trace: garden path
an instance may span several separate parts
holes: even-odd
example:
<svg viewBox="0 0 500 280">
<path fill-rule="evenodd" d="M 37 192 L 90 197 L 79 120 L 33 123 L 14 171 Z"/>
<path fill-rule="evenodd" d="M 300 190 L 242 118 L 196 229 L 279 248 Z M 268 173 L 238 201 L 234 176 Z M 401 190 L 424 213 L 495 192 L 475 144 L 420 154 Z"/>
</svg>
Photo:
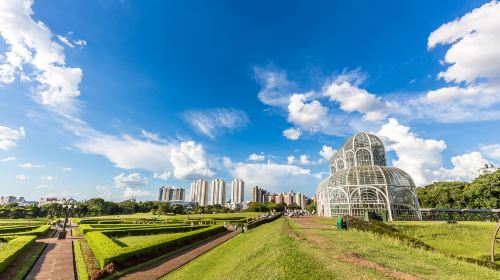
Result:
<svg viewBox="0 0 500 280">
<path fill-rule="evenodd" d="M 35 242 L 42 242 L 47 243 L 47 246 L 28 274 L 24 279 L 29 280 L 33 279 L 40 280 L 71 280 L 75 279 L 75 272 L 73 258 L 73 254 L 72 241 L 77 238 L 70 235 L 71 227 L 67 227 L 68 235 L 66 239 L 59 240 L 56 238 L 47 238 L 38 240 Z"/>
<path fill-rule="evenodd" d="M 167 274 L 182 266 L 228 240 L 240 233 L 239 229 L 237 231 L 232 231 L 209 241 L 200 244 L 192 248 L 187 251 L 181 252 L 171 257 L 149 266 L 147 266 L 140 270 L 129 274 L 119 279 L 137 280 L 158 279 Z"/>
</svg>

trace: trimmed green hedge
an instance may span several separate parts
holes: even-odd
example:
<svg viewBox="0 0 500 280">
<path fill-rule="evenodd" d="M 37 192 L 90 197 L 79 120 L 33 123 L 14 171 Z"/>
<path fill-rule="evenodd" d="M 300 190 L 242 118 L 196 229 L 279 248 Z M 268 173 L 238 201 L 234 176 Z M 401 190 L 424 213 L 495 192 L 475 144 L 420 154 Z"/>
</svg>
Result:
<svg viewBox="0 0 500 280">
<path fill-rule="evenodd" d="M 154 225 L 142 224 L 138 225 L 130 224 L 108 225 L 101 225 L 95 224 L 91 225 L 87 224 L 79 225 L 80 231 L 83 235 L 84 234 L 95 231 L 102 231 L 125 230 L 148 229 L 163 228 L 182 227 L 186 227 L 189 225 L 175 224 L 168 224 Z"/>
<path fill-rule="evenodd" d="M 114 263 L 115 265 L 119 265 L 134 257 L 155 256 L 171 248 L 175 248 L 187 245 L 190 243 L 207 238 L 216 234 L 226 231 L 225 227 L 219 226 L 213 226 L 190 231 L 192 232 L 174 233 L 165 237 L 165 240 L 159 241 L 149 241 L 145 238 L 144 242 L 134 246 L 126 247 L 122 247 L 120 246 L 107 236 L 108 232 L 89 232 L 85 238 L 99 263 L 102 268 L 110 263 Z"/>
<path fill-rule="evenodd" d="M 81 247 L 81 241 L 79 240 L 74 240 L 73 243 L 74 254 L 76 267 L 77 275 L 78 280 L 86 280 L 90 279 L 87 267 Z"/>
<path fill-rule="evenodd" d="M 247 227 L 247 229 L 251 229 L 261 225 L 267 223 L 274 221 L 282 216 L 282 215 L 280 212 L 279 214 L 275 214 L 275 215 L 269 218 L 257 220 L 248 224 Z"/>
<path fill-rule="evenodd" d="M 9 233 L 1 233 L 0 236 L 16 236 L 29 235 L 40 236 L 46 233 L 50 230 L 51 227 L 48 225 L 42 225 L 44 226 L 35 227 L 35 229 L 29 231 L 25 231 Z"/>
<path fill-rule="evenodd" d="M 8 237 L 4 238 L 0 238 L 0 240 L 5 241 L 9 241 L 0 248 L 0 273 L 5 270 L 6 267 L 20 254 L 27 248 L 35 242 L 36 238 L 33 234 L 28 236 Z"/>
<path fill-rule="evenodd" d="M 39 227 L 40 226 L 7 226 L 5 227 L 0 227 L 0 234 L 8 234 L 21 232 L 34 230 L 35 229 Z"/>
<path fill-rule="evenodd" d="M 175 233 L 191 231 L 201 229 L 209 226 L 183 226 L 181 227 L 163 227 L 145 228 L 129 229 L 125 230 L 121 229 L 113 229 L 102 231 L 109 237 L 117 238 L 127 236 L 150 235 L 158 234 Z"/>
</svg>

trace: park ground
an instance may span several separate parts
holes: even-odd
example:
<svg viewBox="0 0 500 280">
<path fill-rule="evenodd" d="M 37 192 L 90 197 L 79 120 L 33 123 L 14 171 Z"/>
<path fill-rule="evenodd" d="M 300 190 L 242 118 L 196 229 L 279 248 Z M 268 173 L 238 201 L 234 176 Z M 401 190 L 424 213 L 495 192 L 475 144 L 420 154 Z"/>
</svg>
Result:
<svg viewBox="0 0 500 280">
<path fill-rule="evenodd" d="M 307 217 L 287 220 L 283 219 L 264 225 L 233 238 L 163 278 L 164 279 L 374 279 L 500 279 L 500 271 L 448 257 L 444 254 L 411 247 L 395 239 L 357 230 L 341 231 L 336 229 L 333 220 L 316 217 Z M 488 252 L 488 244 L 481 245 L 493 228 L 494 223 L 460 223 L 456 224 L 458 230 L 447 228 L 446 223 L 440 222 L 434 223 L 414 222 L 418 226 L 404 229 L 409 223 L 394 224 L 408 234 L 417 235 L 425 241 L 431 241 L 433 237 L 438 239 L 432 245 L 442 244 L 441 249 L 445 250 L 449 249 L 458 255 L 469 255 L 481 257 Z M 466 230 L 471 224 L 480 233 L 475 240 L 470 240 L 470 234 Z M 453 232 L 457 232 L 457 241 L 453 241 Z M 460 244 L 466 245 L 459 251 Z M 452 241 L 442 242 L 451 238 Z"/>
</svg>

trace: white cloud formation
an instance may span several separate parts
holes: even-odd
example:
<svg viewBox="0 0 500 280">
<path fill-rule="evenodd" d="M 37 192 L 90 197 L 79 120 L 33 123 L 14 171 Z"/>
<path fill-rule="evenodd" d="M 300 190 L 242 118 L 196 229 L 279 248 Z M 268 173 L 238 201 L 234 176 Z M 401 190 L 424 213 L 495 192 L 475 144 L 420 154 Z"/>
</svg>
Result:
<svg viewBox="0 0 500 280">
<path fill-rule="evenodd" d="M 42 104 L 58 112 L 69 112 L 75 109 L 73 98 L 80 95 L 79 84 L 83 73 L 80 68 L 67 67 L 65 62 L 64 49 L 61 45 L 52 40 L 53 35 L 48 27 L 42 22 L 33 20 L 32 0 L 2 0 L 0 4 L 0 35 L 4 40 L 7 46 L 7 50 L 0 62 L 0 83 L 11 83 L 15 81 L 16 77 L 20 77 L 21 81 L 37 81 L 39 93 L 36 99 Z"/>
<path fill-rule="evenodd" d="M 302 134 L 301 130 L 299 128 L 295 128 L 294 127 L 287 129 L 283 131 L 283 135 L 287 138 L 291 140 L 295 140 L 299 139 Z"/>
<path fill-rule="evenodd" d="M 16 175 L 16 178 L 21 181 L 25 181 L 29 179 L 29 177 L 25 175 L 21 174 L 20 175 Z"/>
<path fill-rule="evenodd" d="M 265 160 L 265 156 L 262 152 L 261 154 L 251 153 L 253 154 L 249 155 L 247 160 L 256 161 L 261 161 Z"/>
<path fill-rule="evenodd" d="M 313 194 L 320 179 L 320 175 L 312 174 L 310 170 L 302 168 L 298 166 L 286 164 L 278 164 L 270 162 L 264 163 L 231 163 L 230 160 L 226 160 L 226 163 L 230 172 L 235 178 L 239 178 L 245 181 L 247 194 L 252 186 L 258 185 L 271 192 L 281 192 L 293 190 L 302 192 L 308 194 Z"/>
<path fill-rule="evenodd" d="M 25 138 L 26 134 L 23 126 L 18 129 L 12 129 L 8 127 L 4 126 L 0 126 L 0 149 L 3 150 L 7 150 L 11 148 L 16 147 L 16 142 L 20 140 Z"/>
<path fill-rule="evenodd" d="M 68 167 L 64 167 L 63 170 L 64 171 L 68 172 L 73 170 L 71 169 L 73 168 Z"/>
<path fill-rule="evenodd" d="M 430 34 L 428 41 L 428 48 L 431 49 L 439 45 L 451 45 L 446 53 L 444 61 L 448 65 L 446 69 L 439 73 L 438 77 L 443 79 L 451 85 L 430 91 L 421 98 L 412 102 L 421 116 L 427 117 L 442 122 L 452 122 L 500 119 L 500 48 L 496 47 L 500 44 L 500 3 L 492 1 L 468 13 L 462 17 L 451 22 L 444 24 Z"/>
<path fill-rule="evenodd" d="M 340 109 L 348 113 L 355 112 L 361 113 L 363 116 L 363 120 L 376 122 L 384 120 L 391 112 L 397 109 L 398 105 L 394 102 L 383 101 L 380 97 L 370 93 L 364 89 L 359 88 L 350 78 L 346 79 L 346 75 L 342 75 L 338 77 L 331 83 L 325 86 L 324 93 L 331 101 L 339 103 Z"/>
<path fill-rule="evenodd" d="M 484 166 L 488 161 L 482 157 L 481 153 L 477 151 L 456 156 L 451 158 L 452 168 L 447 168 L 443 167 L 442 156 L 442 152 L 446 147 L 446 143 L 442 140 L 427 139 L 419 138 L 415 133 L 411 132 L 409 127 L 402 125 L 395 119 L 391 119 L 376 133 L 385 141 L 387 151 L 394 151 L 398 158 L 392 161 L 393 165 L 407 172 L 411 175 L 417 186 L 423 186 L 436 181 L 469 181 L 475 178 L 478 174 L 478 169 Z"/>
<path fill-rule="evenodd" d="M 42 176 L 41 179 L 45 181 L 51 181 L 55 180 L 55 177 L 50 175 L 46 175 L 48 176 Z"/>
<path fill-rule="evenodd" d="M 38 185 L 34 188 L 39 189 L 52 189 L 52 186 L 48 184 L 41 184 L 39 185 Z"/>
<path fill-rule="evenodd" d="M 172 175 L 170 171 L 164 171 L 166 172 L 159 173 L 155 173 L 154 172 L 153 177 L 156 179 L 165 180 L 163 181 L 169 180 L 167 179 L 171 177 L 171 175 Z"/>
<path fill-rule="evenodd" d="M 123 192 L 123 199 L 142 198 L 147 197 L 148 199 L 151 195 L 152 194 L 148 191 L 140 189 L 138 189 L 130 187 L 126 187 L 124 191 Z"/>
<path fill-rule="evenodd" d="M 125 173 L 121 173 L 118 175 L 114 177 L 114 182 L 115 186 L 120 187 L 121 187 L 144 186 L 148 184 L 148 182 L 146 178 L 142 177 L 139 173 L 135 172 L 128 175 L 125 175 Z"/>
<path fill-rule="evenodd" d="M 417 186 L 423 186 L 433 181 L 434 177 L 432 172 L 442 167 L 442 151 L 446 148 L 446 144 L 443 140 L 425 139 L 419 138 L 411 131 L 409 127 L 401 125 L 396 119 L 390 118 L 387 124 L 386 122 L 377 133 L 385 142 L 387 150 L 395 152 L 398 158 L 397 160 L 393 160 L 392 164 L 397 167 L 402 169 L 411 175 Z"/>
<path fill-rule="evenodd" d="M 453 166 L 451 169 L 441 168 L 433 172 L 436 178 L 442 181 L 470 181 L 478 176 L 478 171 L 482 166 L 483 168 L 486 163 L 490 163 L 485 159 L 483 158 L 480 152 L 473 152 L 453 157 L 451 159 Z"/>
<path fill-rule="evenodd" d="M 291 155 L 287 157 L 287 163 L 290 164 L 297 164 L 306 165 L 311 164 L 316 162 L 311 161 L 308 155 L 303 154 L 296 158 L 295 156 Z"/>
<path fill-rule="evenodd" d="M 188 179 L 198 177 L 210 177 L 214 175 L 211 169 L 209 168 L 204 149 L 200 144 L 196 144 L 193 140 L 181 143 L 179 148 L 174 148 L 171 153 L 170 158 L 171 162 L 174 167 L 174 176 L 179 179 L 184 178 Z"/>
<path fill-rule="evenodd" d="M 489 158 L 497 160 L 500 160 L 500 144 L 494 144 L 490 145 L 484 145 L 480 147 L 480 150 Z"/>
<path fill-rule="evenodd" d="M 8 157 L 6 158 L 0 159 L 0 162 L 5 162 L 12 161 L 16 160 L 16 157 Z"/>
<path fill-rule="evenodd" d="M 22 163 L 24 164 L 19 164 L 19 167 L 24 168 L 42 168 L 46 166 L 44 165 L 37 165 L 30 163 Z"/>
<path fill-rule="evenodd" d="M 254 74 L 256 79 L 261 86 L 258 96 L 259 100 L 263 103 L 270 106 L 280 107 L 284 108 L 288 106 L 290 97 L 294 87 L 295 87 L 295 84 L 287 79 L 287 76 L 285 71 L 273 69 L 269 69 L 258 67 L 254 67 Z"/>
<path fill-rule="evenodd" d="M 199 133 L 207 136 L 213 139 L 218 135 L 227 131 L 231 131 L 243 128 L 247 126 L 249 122 L 247 114 L 243 111 L 230 108 L 216 108 L 209 110 L 193 110 L 183 113 L 183 119 L 187 122 Z"/>
<path fill-rule="evenodd" d="M 322 150 L 317 153 L 325 159 L 325 160 L 329 161 L 331 157 L 336 151 L 336 150 L 331 147 L 327 145 L 323 145 Z"/>
<path fill-rule="evenodd" d="M 307 102 L 308 97 L 312 94 L 294 94 L 290 97 L 290 101 L 288 107 L 288 121 L 297 126 L 305 130 L 309 130 L 316 131 L 320 129 L 325 117 L 328 113 L 328 108 L 322 105 L 318 100 L 314 100 Z"/>
</svg>

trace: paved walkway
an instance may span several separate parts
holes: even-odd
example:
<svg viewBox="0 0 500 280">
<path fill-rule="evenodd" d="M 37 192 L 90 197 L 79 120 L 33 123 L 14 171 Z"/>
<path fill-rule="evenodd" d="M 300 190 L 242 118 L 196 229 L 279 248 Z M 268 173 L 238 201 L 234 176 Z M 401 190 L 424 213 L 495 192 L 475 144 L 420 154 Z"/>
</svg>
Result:
<svg viewBox="0 0 500 280">
<path fill-rule="evenodd" d="M 42 254 L 36 262 L 28 274 L 24 279 L 29 280 L 33 279 L 42 280 L 71 280 L 75 279 L 72 242 L 76 237 L 71 237 L 71 228 L 68 228 L 67 239 L 59 240 L 55 238 L 40 239 L 35 242 L 41 242 L 48 243 Z"/>
<path fill-rule="evenodd" d="M 237 235 L 240 231 L 232 231 L 228 233 L 210 241 L 200 244 L 189 250 L 175 255 L 171 257 L 132 273 L 131 273 L 119 279 L 138 280 L 149 280 L 158 279 L 165 275 L 186 264 L 192 260 L 198 257 L 226 241 Z"/>
</svg>

